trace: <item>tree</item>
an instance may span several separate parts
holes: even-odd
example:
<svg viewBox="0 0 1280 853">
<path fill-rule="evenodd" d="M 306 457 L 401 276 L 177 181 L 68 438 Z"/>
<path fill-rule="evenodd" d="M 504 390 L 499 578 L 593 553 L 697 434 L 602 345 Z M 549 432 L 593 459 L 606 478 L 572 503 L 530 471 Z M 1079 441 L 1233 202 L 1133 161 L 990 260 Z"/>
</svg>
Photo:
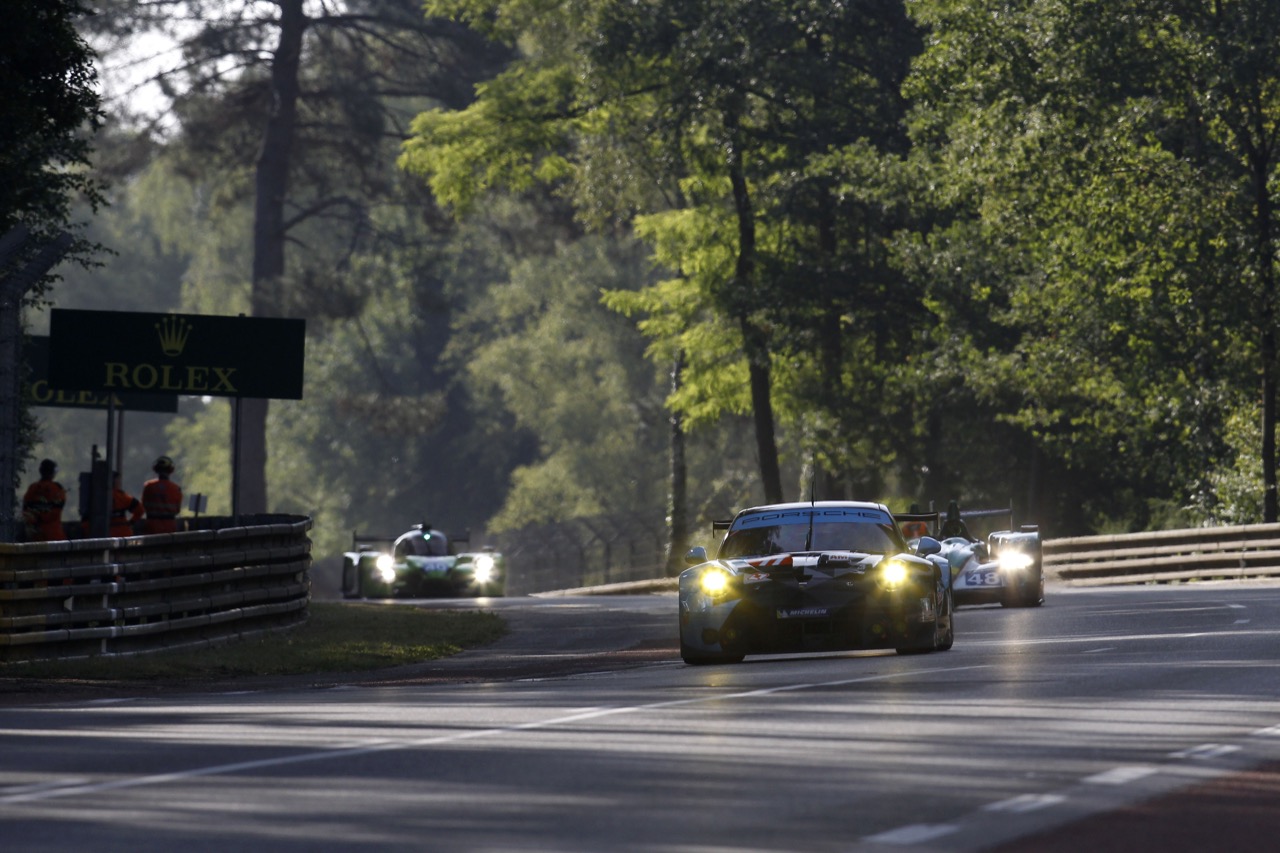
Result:
<svg viewBox="0 0 1280 853">
<path fill-rule="evenodd" d="M 1262 153 L 1274 142 L 1267 80 L 1271 39 L 1242 39 L 1242 32 L 1274 32 L 1274 15 L 1253 3 L 1215 4 L 1216 18 L 1198 3 L 1034 3 L 993 14 L 987 4 L 959 1 L 915 3 L 913 9 L 933 31 L 913 82 L 916 140 L 932 154 L 941 203 L 952 212 L 952 224 L 930 236 L 935 283 L 933 304 L 951 325 L 965 331 L 948 346 L 950 360 L 965 367 L 976 392 L 1034 438 L 1036 450 L 1069 472 L 1087 515 L 1063 513 L 1069 524 L 1087 526 L 1142 497 L 1183 499 L 1220 446 L 1224 401 L 1233 399 L 1247 347 L 1235 331 L 1254 322 L 1239 312 L 1267 291 L 1253 289 L 1273 260 L 1259 266 L 1257 218 L 1256 167 L 1230 153 L 1250 151 L 1252 144 L 1226 130 L 1238 116 L 1247 116 Z M 1258 327 L 1262 351 L 1270 320 Z M 989 321 L 974 325 L 974 304 Z"/>
<path fill-rule="evenodd" d="M 82 197 L 95 204 L 101 201 L 101 185 L 87 169 L 92 148 L 92 135 L 102 121 L 92 51 L 78 33 L 76 25 L 88 10 L 79 0 L 52 0 L 46 3 L 23 3 L 6 10 L 6 24 L 0 39 L 0 84 L 6 93 L 0 115 L 0 234 L 21 223 L 36 236 L 49 237 L 72 225 L 71 215 L 75 202 Z M 86 258 L 92 247 L 81 241 L 76 251 Z"/>
<path fill-rule="evenodd" d="M 6 11 L 6 24 L 0 37 L 0 84 L 5 94 L 0 110 L 0 272 L 0 406 L 0 481 L 10 493 L 0 509 L 0 538 L 9 541 L 13 488 L 18 485 L 22 469 L 18 463 L 35 437 L 34 425 L 19 400 L 22 323 L 22 303 L 38 301 L 50 284 L 49 270 L 68 253 L 87 264 L 96 248 L 85 240 L 72 238 L 71 210 L 80 197 L 95 205 L 101 200 L 99 183 L 85 170 L 91 150 L 91 138 L 100 121 L 92 53 L 74 26 L 87 10 L 75 0 L 55 0 L 40 4 L 20 4 Z"/>
<path fill-rule="evenodd" d="M 157 81 L 174 102 L 191 153 L 216 156 L 233 174 L 253 163 L 253 247 L 246 308 L 252 316 L 279 316 L 296 304 L 288 274 L 291 255 L 296 265 L 306 256 L 296 247 L 305 231 L 319 221 L 332 229 L 336 213 L 344 214 L 349 232 L 338 245 L 357 246 L 367 221 L 366 203 L 347 191 L 363 176 L 359 165 L 381 163 L 376 152 L 399 133 L 397 103 L 403 98 L 436 98 L 455 103 L 470 96 L 464 80 L 482 73 L 502 58 L 469 32 L 446 22 L 423 20 L 412 2 L 314 2 L 281 0 L 271 3 L 226 3 L 219 0 L 112 0 L 97 21 L 98 33 L 136 33 L 153 27 L 169 33 L 181 47 L 182 63 L 158 72 Z M 242 512 L 261 512 L 267 509 L 266 472 L 267 400 L 244 400 L 241 413 L 242 474 L 237 502 Z M 324 180 L 323 165 L 341 153 L 350 167 L 339 181 Z M 229 186 L 248 189 L 241 177 Z"/>
<path fill-rule="evenodd" d="M 715 388 L 703 400 L 753 417 L 765 500 L 783 499 L 774 419 L 777 358 L 821 341 L 826 402 L 838 401 L 842 354 L 839 318 L 853 300 L 868 304 L 866 281 L 837 296 L 830 285 L 883 274 L 859 275 L 884 262 L 867 262 L 868 251 L 894 227 L 886 222 L 880 238 L 866 239 L 868 220 L 842 220 L 830 201 L 840 179 L 821 158 L 860 139 L 880 156 L 903 148 L 902 103 L 896 91 L 918 39 L 898 2 L 833 6 L 823 3 L 724 3 L 564 4 L 575 16 L 553 31 L 518 4 L 456 2 L 432 6 L 511 39 L 518 33 L 538 47 L 514 70 L 487 85 L 476 105 L 463 115 L 427 114 L 414 126 L 419 136 L 407 149 L 406 164 L 429 175 L 440 199 L 464 207 L 489 186 L 526 187 L 539 178 L 565 181 L 590 220 L 599 218 L 598 174 L 618 174 L 603 149 L 660 190 L 648 195 L 624 190 L 616 209 L 624 219 L 642 213 L 641 231 L 662 244 L 657 255 L 678 277 L 661 291 L 673 297 L 679 280 L 708 297 L 683 299 L 733 323 L 749 402 L 702 374 L 696 357 L 687 363 L 677 401 Z M 662 298 L 640 305 L 624 295 L 617 307 L 643 311 L 661 310 Z M 680 353 L 664 346 L 661 357 L 676 359 Z M 830 436 L 828 450 L 842 438 Z M 860 270 L 849 258 L 862 257 Z"/>
</svg>

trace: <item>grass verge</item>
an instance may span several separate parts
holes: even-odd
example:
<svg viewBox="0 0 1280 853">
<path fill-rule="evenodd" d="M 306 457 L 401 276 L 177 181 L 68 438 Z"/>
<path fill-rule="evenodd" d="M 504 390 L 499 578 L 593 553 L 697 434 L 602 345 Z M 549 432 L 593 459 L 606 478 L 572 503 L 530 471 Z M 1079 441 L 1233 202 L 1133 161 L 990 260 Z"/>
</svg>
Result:
<svg viewBox="0 0 1280 853">
<path fill-rule="evenodd" d="M 444 658 L 465 649 L 489 644 L 507 633 L 504 621 L 494 613 L 439 611 L 414 608 L 328 602 L 311 602 L 308 621 L 295 629 L 215 646 L 131 656 L 15 663 L 0 666 L 0 677 L 46 679 L 60 678 L 93 681 L 143 681 L 217 679 L 245 676 L 274 676 L 366 671 Z"/>
</svg>

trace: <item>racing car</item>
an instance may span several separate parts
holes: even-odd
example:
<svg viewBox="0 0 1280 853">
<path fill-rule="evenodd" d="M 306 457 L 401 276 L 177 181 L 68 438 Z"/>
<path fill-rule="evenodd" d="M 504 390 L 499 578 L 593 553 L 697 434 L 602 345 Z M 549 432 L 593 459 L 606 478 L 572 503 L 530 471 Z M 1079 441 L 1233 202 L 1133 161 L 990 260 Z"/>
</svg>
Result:
<svg viewBox="0 0 1280 853">
<path fill-rule="evenodd" d="M 1014 530 L 1012 509 L 972 510 L 960 512 L 956 502 L 951 501 L 944 521 L 937 513 L 907 513 L 894 516 L 903 526 L 933 523 L 940 549 L 925 556 L 951 572 L 954 605 L 998 603 L 1004 606 L 1035 607 L 1044 603 L 1044 584 L 1041 539 L 1037 525 L 1022 525 Z M 1007 517 L 1009 528 L 992 531 L 985 540 L 970 534 L 967 521 Z"/>
<path fill-rule="evenodd" d="M 458 552 L 455 544 L 469 540 L 465 536 L 453 540 L 428 524 L 419 524 L 395 538 L 362 536 L 354 533 L 352 550 L 343 554 L 342 593 L 347 598 L 459 596 L 503 596 L 505 589 L 505 561 L 502 555 L 490 547 L 476 552 Z"/>
<path fill-rule="evenodd" d="M 681 658 L 688 664 L 737 663 L 749 654 L 892 648 L 901 653 L 950 650 L 954 640 L 951 577 L 936 561 L 911 553 L 888 509 L 883 504 L 851 501 L 819 501 L 768 505 L 743 509 L 732 520 L 713 522 L 713 531 L 726 531 L 713 560 L 702 545 L 691 549 L 685 557 L 689 567 L 679 576 L 679 621 Z"/>
</svg>

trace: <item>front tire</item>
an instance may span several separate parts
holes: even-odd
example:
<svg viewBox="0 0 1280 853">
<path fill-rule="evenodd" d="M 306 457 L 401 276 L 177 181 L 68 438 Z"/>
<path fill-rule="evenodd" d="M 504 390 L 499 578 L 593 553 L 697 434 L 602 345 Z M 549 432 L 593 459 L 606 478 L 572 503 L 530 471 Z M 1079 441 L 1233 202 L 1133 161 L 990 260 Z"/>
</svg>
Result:
<svg viewBox="0 0 1280 853">
<path fill-rule="evenodd" d="M 937 651 L 946 651 L 952 648 L 954 641 L 954 630 L 953 619 L 954 609 L 951 589 L 947 588 L 944 592 L 933 623 L 926 638 L 916 645 L 896 647 L 895 651 L 900 655 L 919 654 Z M 921 634 L 926 634 L 922 629 Z"/>
</svg>

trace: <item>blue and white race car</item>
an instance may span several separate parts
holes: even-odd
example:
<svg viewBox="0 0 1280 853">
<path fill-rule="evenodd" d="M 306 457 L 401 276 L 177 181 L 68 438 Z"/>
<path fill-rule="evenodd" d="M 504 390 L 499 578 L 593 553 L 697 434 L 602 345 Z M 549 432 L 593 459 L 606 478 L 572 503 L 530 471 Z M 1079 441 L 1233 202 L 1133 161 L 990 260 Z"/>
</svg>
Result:
<svg viewBox="0 0 1280 853">
<path fill-rule="evenodd" d="M 955 605 L 997 603 L 1004 606 L 1035 607 L 1044 603 L 1044 582 L 1041 540 L 1038 525 L 1023 525 L 1013 530 L 1013 514 L 1011 509 L 961 511 L 953 501 L 944 520 L 935 513 L 921 515 L 903 514 L 896 517 L 904 524 L 926 520 L 932 514 L 940 549 L 926 556 L 951 572 Z M 984 540 L 969 533 L 968 522 L 992 518 L 1007 518 L 1007 528 L 993 531 Z"/>
<path fill-rule="evenodd" d="M 939 562 L 911 553 L 887 507 L 875 502 L 821 501 L 753 507 L 739 512 L 731 521 L 714 523 L 714 529 L 727 531 L 713 560 L 703 547 L 692 548 L 685 559 L 692 566 L 679 576 L 679 617 L 681 657 L 688 664 L 735 663 L 748 654 L 760 654 L 885 648 L 904 653 L 948 650 L 954 642 L 951 578 Z M 924 542 L 922 552 L 936 551 L 939 543 Z"/>
</svg>

